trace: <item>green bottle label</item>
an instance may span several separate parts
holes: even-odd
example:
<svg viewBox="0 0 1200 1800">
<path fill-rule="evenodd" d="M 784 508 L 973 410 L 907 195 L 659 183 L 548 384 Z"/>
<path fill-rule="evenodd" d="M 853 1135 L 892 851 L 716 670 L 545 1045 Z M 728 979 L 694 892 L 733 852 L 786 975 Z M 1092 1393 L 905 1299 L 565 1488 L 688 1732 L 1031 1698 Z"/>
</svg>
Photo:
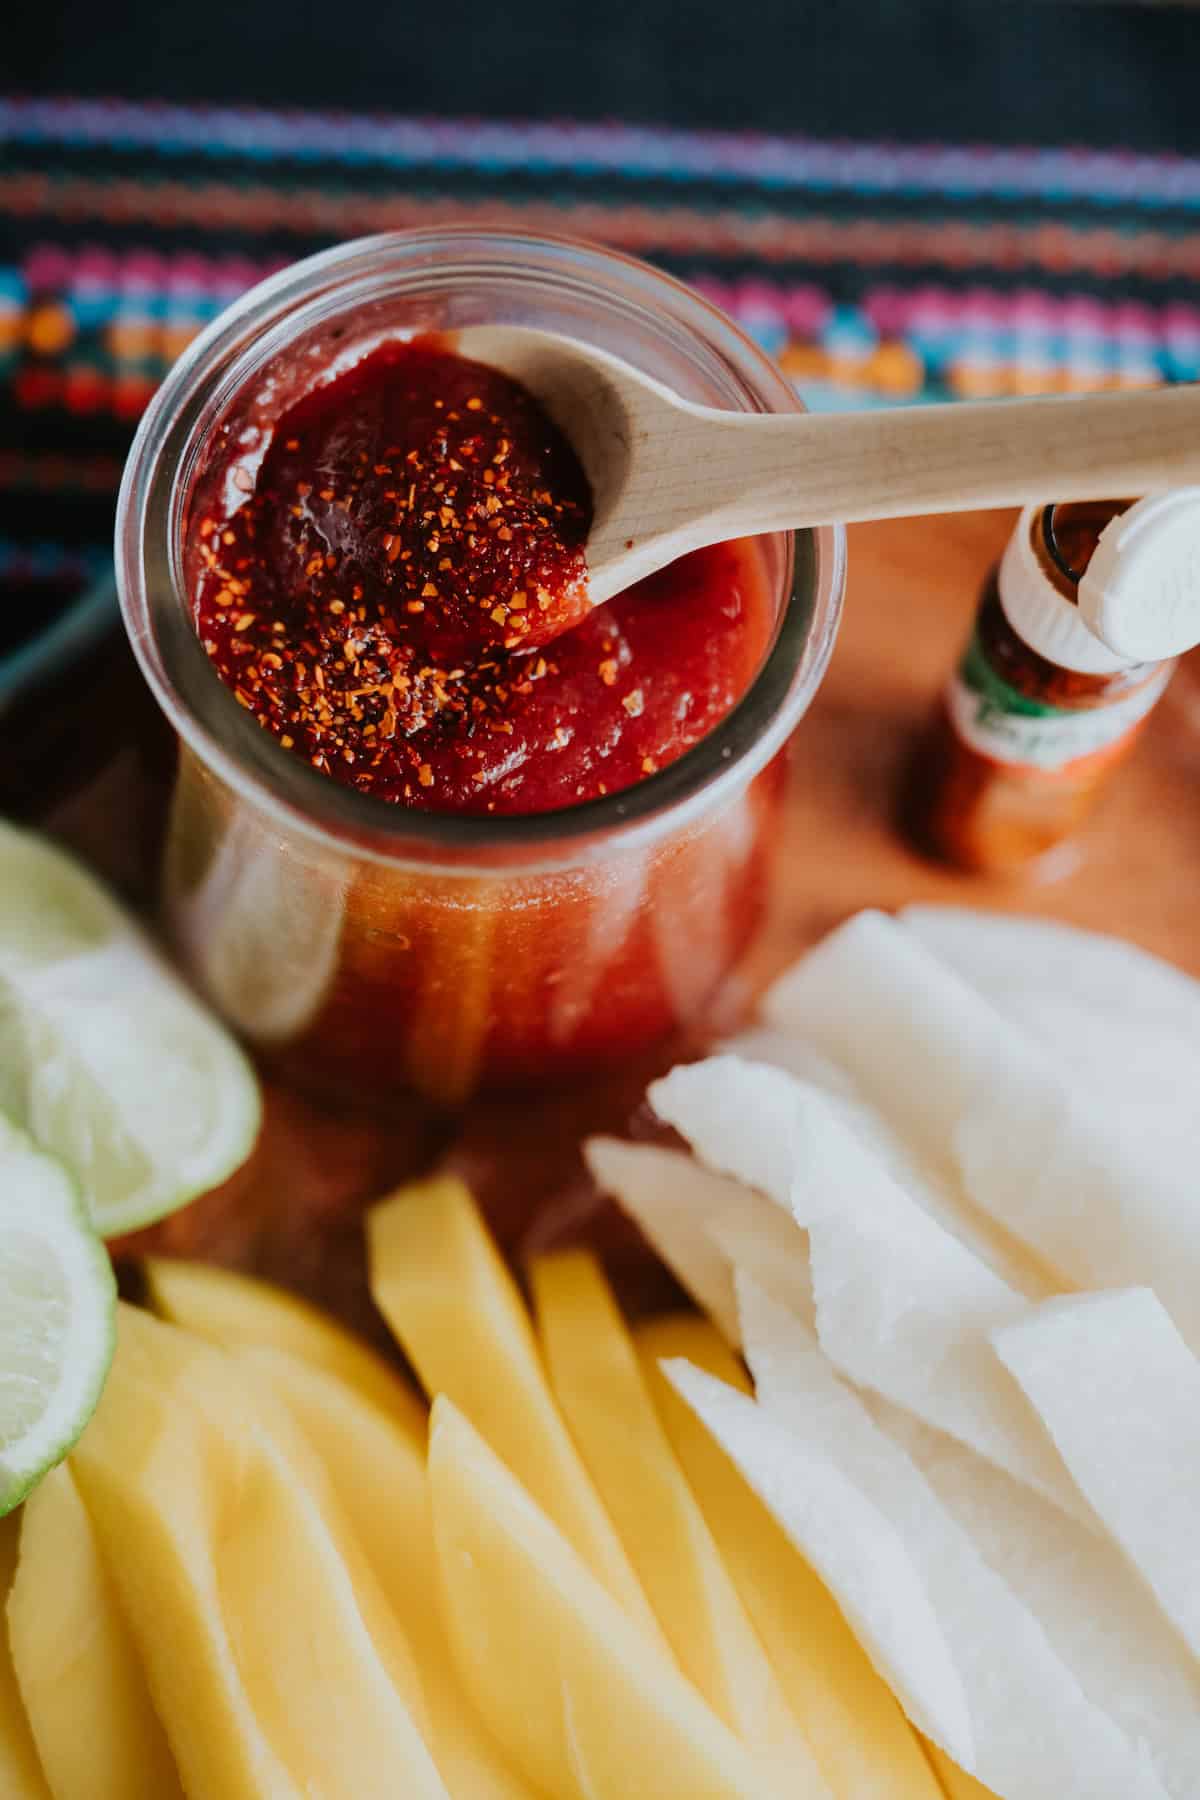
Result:
<svg viewBox="0 0 1200 1800">
<path fill-rule="evenodd" d="M 1154 671 L 1143 684 L 1110 703 L 1085 710 L 1069 710 L 1023 695 L 1006 682 L 989 661 L 976 631 L 946 693 L 946 705 L 953 725 L 966 744 L 994 761 L 1053 772 L 1115 746 L 1150 712 L 1164 689 L 1174 666 L 1169 663 Z"/>
</svg>

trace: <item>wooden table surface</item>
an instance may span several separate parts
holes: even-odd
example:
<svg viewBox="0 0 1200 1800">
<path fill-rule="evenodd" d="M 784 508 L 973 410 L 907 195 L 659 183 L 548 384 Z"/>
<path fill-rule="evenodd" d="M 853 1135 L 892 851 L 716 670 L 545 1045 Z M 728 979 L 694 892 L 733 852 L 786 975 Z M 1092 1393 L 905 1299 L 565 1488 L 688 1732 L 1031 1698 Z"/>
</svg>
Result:
<svg viewBox="0 0 1200 1800">
<path fill-rule="evenodd" d="M 770 925 L 746 969 L 745 999 L 829 927 L 862 906 L 892 907 L 917 899 L 1035 912 L 1123 935 L 1200 975 L 1200 669 L 1184 667 L 1067 871 L 1054 884 L 1007 884 L 960 876 L 925 862 L 903 841 L 896 824 L 898 798 L 915 740 L 967 631 L 977 589 L 1011 526 L 1011 514 L 994 513 L 857 526 L 851 530 L 846 614 L 829 674 L 795 741 L 793 776 Z M 349 1317 L 370 1323 L 362 1272 L 360 1208 L 401 1179 L 444 1158 L 470 1174 L 510 1252 L 584 1235 L 603 1243 L 615 1275 L 634 1306 L 652 1303 L 670 1291 L 627 1229 L 591 1191 L 578 1158 L 578 1140 L 587 1130 L 641 1128 L 637 1115 L 649 1066 L 571 1096 L 478 1105 L 453 1125 L 401 1107 L 383 1118 L 331 1116 L 283 1090 L 270 1089 L 263 1137 L 253 1159 L 228 1185 L 131 1244 L 209 1256 L 267 1272 L 323 1298 Z M 134 894 L 144 893 L 162 804 L 164 744 L 123 645 L 115 647 L 113 663 L 74 702 L 68 726 L 43 713 L 39 725 L 77 770 L 88 738 L 86 703 L 101 709 L 107 730 L 93 738 L 102 751 L 83 788 L 52 779 L 49 825 Z M 25 732 L 22 780 L 39 773 Z"/>
</svg>

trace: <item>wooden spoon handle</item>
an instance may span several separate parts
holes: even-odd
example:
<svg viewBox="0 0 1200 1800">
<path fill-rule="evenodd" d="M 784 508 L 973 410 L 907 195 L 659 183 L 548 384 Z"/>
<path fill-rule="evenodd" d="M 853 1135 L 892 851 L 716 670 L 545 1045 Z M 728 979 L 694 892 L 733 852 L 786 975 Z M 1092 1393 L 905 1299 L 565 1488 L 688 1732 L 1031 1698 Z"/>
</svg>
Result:
<svg viewBox="0 0 1200 1800">
<path fill-rule="evenodd" d="M 702 511 L 701 490 L 707 483 L 722 535 L 1029 503 L 1038 500 L 1134 496 L 1200 482 L 1200 384 L 1165 389 L 902 408 L 874 412 L 759 418 L 708 413 L 709 420 L 724 419 L 693 467 L 693 500 Z"/>
</svg>

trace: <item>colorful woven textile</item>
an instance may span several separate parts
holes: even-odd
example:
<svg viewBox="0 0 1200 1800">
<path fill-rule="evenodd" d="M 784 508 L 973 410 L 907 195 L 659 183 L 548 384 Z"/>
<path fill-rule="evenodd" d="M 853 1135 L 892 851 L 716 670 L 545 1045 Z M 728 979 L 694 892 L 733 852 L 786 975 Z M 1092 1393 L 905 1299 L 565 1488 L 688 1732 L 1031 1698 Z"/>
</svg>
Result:
<svg viewBox="0 0 1200 1800">
<path fill-rule="evenodd" d="M 0 101 L 0 568 L 46 567 L 105 542 L 124 448 L 143 405 L 172 358 L 225 303 L 265 272 L 341 237 L 413 225 L 472 220 L 593 237 L 658 262 L 720 301 L 778 356 L 813 405 L 839 405 L 1120 385 L 1200 378 L 1200 160 L 1096 151 L 910 147 L 563 124 L 529 125 L 16 98 Z"/>
</svg>

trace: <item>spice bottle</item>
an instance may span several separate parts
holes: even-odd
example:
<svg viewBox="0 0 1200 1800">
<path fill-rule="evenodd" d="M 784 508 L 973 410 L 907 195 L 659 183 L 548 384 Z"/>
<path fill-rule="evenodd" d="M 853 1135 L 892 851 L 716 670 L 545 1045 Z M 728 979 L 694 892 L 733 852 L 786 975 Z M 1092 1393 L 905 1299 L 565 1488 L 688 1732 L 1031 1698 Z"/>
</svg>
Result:
<svg viewBox="0 0 1200 1800">
<path fill-rule="evenodd" d="M 987 873 L 1020 873 L 1047 857 L 1084 823 L 1114 770 L 1124 760 L 1173 673 L 1176 655 L 1200 638 L 1196 585 L 1200 558 L 1200 492 L 1193 488 L 1135 503 L 1119 499 L 1026 507 L 998 564 L 985 582 L 968 647 L 942 696 L 937 718 L 920 753 L 913 796 L 913 828 L 923 847 L 960 868 Z"/>
</svg>

